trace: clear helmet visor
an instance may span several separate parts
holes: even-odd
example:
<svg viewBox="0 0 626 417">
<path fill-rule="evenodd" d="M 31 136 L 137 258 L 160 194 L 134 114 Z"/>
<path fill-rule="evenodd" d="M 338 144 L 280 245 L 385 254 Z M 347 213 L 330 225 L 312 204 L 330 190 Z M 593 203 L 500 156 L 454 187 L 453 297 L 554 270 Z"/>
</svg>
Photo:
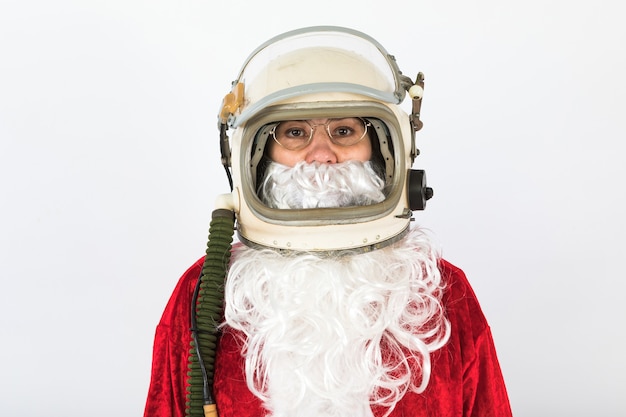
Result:
<svg viewBox="0 0 626 417">
<path fill-rule="evenodd" d="M 254 51 L 248 58 L 242 68 L 236 82 L 245 85 L 244 99 L 239 113 L 234 114 L 229 122 L 232 127 L 239 126 L 267 106 L 286 101 L 305 94 L 328 93 L 354 93 L 379 101 L 398 104 L 403 100 L 406 91 L 401 82 L 401 76 L 394 59 L 378 42 L 362 33 L 343 28 L 321 27 L 292 31 L 269 40 Z"/>
</svg>

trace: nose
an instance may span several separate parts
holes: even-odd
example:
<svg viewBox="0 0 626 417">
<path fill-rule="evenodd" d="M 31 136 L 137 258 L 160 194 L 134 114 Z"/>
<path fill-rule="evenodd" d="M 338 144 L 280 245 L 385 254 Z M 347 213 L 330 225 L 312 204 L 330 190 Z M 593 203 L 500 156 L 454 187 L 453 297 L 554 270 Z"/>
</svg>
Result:
<svg viewBox="0 0 626 417">
<path fill-rule="evenodd" d="M 338 162 L 338 158 L 333 145 L 326 131 L 323 126 L 315 128 L 311 142 L 307 148 L 307 153 L 304 160 L 309 164 L 314 162 L 330 164 L 334 164 Z"/>
</svg>

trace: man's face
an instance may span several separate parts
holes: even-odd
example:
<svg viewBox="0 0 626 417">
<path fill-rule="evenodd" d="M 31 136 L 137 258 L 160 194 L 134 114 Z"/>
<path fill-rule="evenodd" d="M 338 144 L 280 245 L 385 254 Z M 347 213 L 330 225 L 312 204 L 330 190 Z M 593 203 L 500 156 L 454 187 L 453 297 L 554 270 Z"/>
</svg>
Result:
<svg viewBox="0 0 626 417">
<path fill-rule="evenodd" d="M 274 134 L 276 139 L 269 141 L 269 157 L 273 161 L 286 166 L 293 167 L 299 162 L 304 161 L 309 164 L 315 162 L 327 164 L 333 164 L 353 160 L 365 162 L 371 159 L 372 153 L 371 143 L 363 120 L 356 118 L 346 118 L 344 119 L 311 119 L 303 121 L 283 122 L 278 126 Z M 293 150 L 278 143 L 284 140 L 297 140 L 302 141 L 302 147 L 298 146 Z M 341 144 L 346 140 L 349 145 Z M 354 135 L 351 140 L 349 135 Z M 351 144 L 354 140 L 357 143 Z"/>
</svg>

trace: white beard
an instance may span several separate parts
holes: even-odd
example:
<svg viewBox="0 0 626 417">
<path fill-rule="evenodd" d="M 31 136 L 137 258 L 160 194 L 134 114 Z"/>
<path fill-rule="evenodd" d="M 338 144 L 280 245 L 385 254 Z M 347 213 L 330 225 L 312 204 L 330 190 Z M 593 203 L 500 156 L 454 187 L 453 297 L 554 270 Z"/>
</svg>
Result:
<svg viewBox="0 0 626 417">
<path fill-rule="evenodd" d="M 292 167 L 285 166 L 271 161 L 266 171 L 265 177 L 259 188 L 259 194 L 267 205 L 273 208 L 288 209 L 357 206 L 373 204 L 384 200 L 385 196 L 383 192 L 385 185 L 384 181 L 375 173 L 371 162 L 350 161 L 334 164 L 307 163 L 301 162 Z"/>
<path fill-rule="evenodd" d="M 308 253 L 286 255 L 270 249 L 257 250 L 243 246 L 235 250 L 225 287 L 225 325 L 243 332 L 246 378 L 249 389 L 262 400 L 272 417 L 371 417 L 371 406 L 384 407 L 389 414 L 407 391 L 422 392 L 430 379 L 430 353 L 442 347 L 448 339 L 450 329 L 441 304 L 443 285 L 437 265 L 438 255 L 427 236 L 420 229 L 413 229 L 403 240 L 391 246 L 368 253 L 335 257 L 322 257 Z"/>
</svg>

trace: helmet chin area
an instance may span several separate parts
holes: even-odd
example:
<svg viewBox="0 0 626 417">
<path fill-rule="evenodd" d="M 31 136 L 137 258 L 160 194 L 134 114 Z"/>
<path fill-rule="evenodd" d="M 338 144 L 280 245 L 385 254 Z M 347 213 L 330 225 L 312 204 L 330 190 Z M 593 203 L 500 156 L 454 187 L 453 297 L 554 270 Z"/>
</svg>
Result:
<svg viewBox="0 0 626 417">
<path fill-rule="evenodd" d="M 404 235 L 408 228 L 410 215 L 406 202 L 406 176 L 409 154 L 404 136 L 409 134 L 407 116 L 396 107 L 360 98 L 358 100 L 318 101 L 283 104 L 269 107 L 236 129 L 233 138 L 233 158 L 239 161 L 237 165 L 233 164 L 233 175 L 239 206 L 237 214 L 238 234 L 241 241 L 252 246 L 263 246 L 287 250 L 332 252 L 346 250 L 368 251 L 389 244 Z M 372 142 L 372 158 L 384 183 L 384 200 L 372 204 L 337 207 L 280 209 L 268 206 L 259 195 L 259 185 L 263 179 L 263 164 L 268 162 L 266 150 L 270 137 L 271 128 L 281 121 L 348 117 L 360 117 L 370 122 L 369 138 Z"/>
</svg>

